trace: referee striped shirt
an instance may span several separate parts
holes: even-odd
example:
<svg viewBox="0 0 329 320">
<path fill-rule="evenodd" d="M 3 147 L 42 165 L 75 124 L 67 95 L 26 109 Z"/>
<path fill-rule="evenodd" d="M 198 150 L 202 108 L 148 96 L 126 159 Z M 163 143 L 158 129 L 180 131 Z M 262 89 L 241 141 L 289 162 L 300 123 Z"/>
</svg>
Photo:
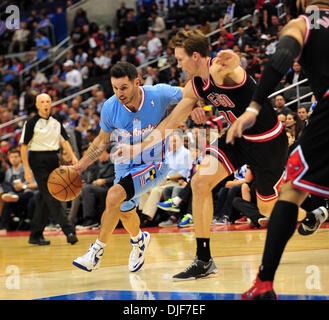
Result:
<svg viewBox="0 0 329 320">
<path fill-rule="evenodd" d="M 24 125 L 20 142 L 27 145 L 30 151 L 56 151 L 60 149 L 62 141 L 69 140 L 69 138 L 62 124 L 58 120 L 51 116 L 47 119 L 42 117 L 38 114 L 28 120 Z"/>
</svg>

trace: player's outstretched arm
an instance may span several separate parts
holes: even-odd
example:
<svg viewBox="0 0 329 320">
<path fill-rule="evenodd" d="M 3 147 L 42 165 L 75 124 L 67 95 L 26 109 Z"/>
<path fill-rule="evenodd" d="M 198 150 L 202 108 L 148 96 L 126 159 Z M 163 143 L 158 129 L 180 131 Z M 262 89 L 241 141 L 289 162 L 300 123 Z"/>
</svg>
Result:
<svg viewBox="0 0 329 320">
<path fill-rule="evenodd" d="M 243 131 L 251 127 L 255 124 L 257 116 L 264 102 L 284 76 L 291 66 L 294 60 L 300 55 L 304 40 L 304 35 L 306 31 L 306 22 L 300 18 L 290 21 L 282 31 L 280 35 L 280 39 L 275 53 L 271 58 L 265 68 L 261 78 L 260 82 L 256 88 L 249 106 L 246 110 L 232 125 L 228 131 L 226 138 L 226 142 L 229 143 L 234 144 L 234 139 L 242 137 Z"/>
<path fill-rule="evenodd" d="M 211 75 L 217 84 L 222 85 L 224 82 L 229 80 L 232 84 L 237 83 L 241 83 L 245 76 L 245 70 L 241 67 L 240 62 L 240 57 L 235 53 L 231 50 L 221 50 L 217 55 L 217 57 L 213 61 L 210 70 Z"/>
<path fill-rule="evenodd" d="M 99 134 L 98 135 L 89 147 L 83 157 L 75 164 L 72 167 L 80 173 L 97 160 L 99 156 L 103 153 L 109 145 L 110 144 L 110 140 L 111 132 L 106 132 L 101 129 Z"/>
<path fill-rule="evenodd" d="M 177 129 L 181 122 L 185 120 L 191 112 L 197 101 L 197 98 L 194 93 L 190 82 L 188 82 L 183 91 L 183 97 L 182 99 L 168 116 L 160 122 L 158 126 L 140 143 L 132 145 L 120 144 L 117 150 L 113 155 L 118 162 L 124 162 L 130 159 L 135 157 L 145 150 L 149 149 L 159 143 L 171 134 L 173 130 Z"/>
</svg>

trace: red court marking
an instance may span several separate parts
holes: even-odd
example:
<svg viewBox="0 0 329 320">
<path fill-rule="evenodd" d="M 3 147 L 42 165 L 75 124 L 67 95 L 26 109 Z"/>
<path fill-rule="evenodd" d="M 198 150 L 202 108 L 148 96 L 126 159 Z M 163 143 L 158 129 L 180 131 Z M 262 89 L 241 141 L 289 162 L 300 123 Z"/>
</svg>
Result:
<svg viewBox="0 0 329 320">
<path fill-rule="evenodd" d="M 257 229 L 253 229 L 249 227 L 249 224 L 231 224 L 227 225 L 211 225 L 211 232 L 234 231 L 247 231 L 266 230 L 265 228 Z M 156 227 L 148 227 L 146 228 L 142 228 L 142 230 L 147 231 L 151 233 L 187 233 L 194 232 L 194 227 L 178 228 L 180 227 L 168 227 L 164 228 Z M 14 237 L 25 236 L 25 237 L 30 235 L 30 231 L 12 231 L 0 233 L 0 238 L 7 237 Z M 99 230 L 76 230 L 76 235 L 97 235 L 99 232 Z M 62 231 L 44 231 L 44 236 L 55 236 L 59 235 L 60 236 L 64 235 Z M 118 228 L 114 230 L 114 234 L 127 234 L 124 228 Z M 326 222 L 321 225 L 320 229 L 329 229 L 329 222 Z"/>
</svg>

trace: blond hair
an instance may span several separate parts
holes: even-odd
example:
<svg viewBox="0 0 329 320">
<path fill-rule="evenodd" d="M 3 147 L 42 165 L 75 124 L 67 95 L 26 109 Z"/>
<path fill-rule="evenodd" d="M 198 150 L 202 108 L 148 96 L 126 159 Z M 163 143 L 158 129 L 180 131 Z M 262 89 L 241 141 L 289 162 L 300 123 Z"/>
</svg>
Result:
<svg viewBox="0 0 329 320">
<path fill-rule="evenodd" d="M 209 43 L 208 39 L 201 31 L 197 29 L 187 31 L 183 30 L 178 32 L 177 33 L 171 40 L 171 47 L 176 48 L 176 47 L 183 48 L 184 48 L 188 56 L 192 56 L 193 52 L 198 52 L 202 57 L 206 57 L 209 56 Z"/>
</svg>

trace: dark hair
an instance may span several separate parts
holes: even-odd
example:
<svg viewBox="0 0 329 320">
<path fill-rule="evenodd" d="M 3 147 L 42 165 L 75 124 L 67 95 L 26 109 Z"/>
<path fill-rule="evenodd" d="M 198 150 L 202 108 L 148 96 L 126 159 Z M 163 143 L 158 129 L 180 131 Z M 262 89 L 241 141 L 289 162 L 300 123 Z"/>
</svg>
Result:
<svg viewBox="0 0 329 320">
<path fill-rule="evenodd" d="M 17 153 L 20 157 L 20 150 L 15 147 L 11 147 L 8 152 L 7 154 L 9 155 L 12 154 Z"/>
<path fill-rule="evenodd" d="M 110 78 L 121 78 L 127 76 L 128 76 L 129 80 L 131 81 L 137 78 L 139 76 L 138 75 L 136 67 L 132 64 L 127 62 L 118 62 L 111 68 L 110 73 Z"/>
</svg>

